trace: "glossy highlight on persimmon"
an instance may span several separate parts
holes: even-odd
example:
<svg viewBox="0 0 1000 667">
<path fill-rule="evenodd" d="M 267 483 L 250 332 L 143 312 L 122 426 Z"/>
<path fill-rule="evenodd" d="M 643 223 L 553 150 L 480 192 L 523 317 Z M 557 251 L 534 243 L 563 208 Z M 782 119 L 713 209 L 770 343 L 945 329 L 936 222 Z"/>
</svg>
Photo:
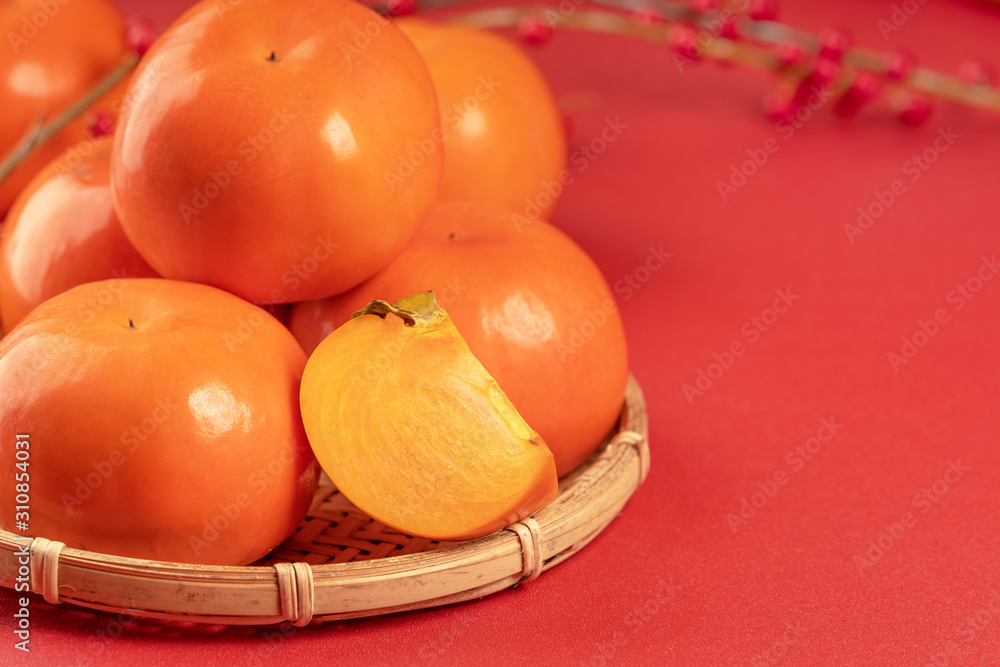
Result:
<svg viewBox="0 0 1000 667">
<path fill-rule="evenodd" d="M 303 377 L 301 393 L 302 414 L 309 441 L 321 465 L 338 489 L 362 510 L 380 522 L 408 534 L 438 540 L 468 540 L 493 533 L 529 515 L 556 496 L 558 485 L 553 457 L 540 436 L 523 419 L 494 380 L 472 354 L 445 311 L 438 307 L 431 293 L 423 293 L 391 304 L 376 300 L 328 337 L 310 357 Z"/>
</svg>

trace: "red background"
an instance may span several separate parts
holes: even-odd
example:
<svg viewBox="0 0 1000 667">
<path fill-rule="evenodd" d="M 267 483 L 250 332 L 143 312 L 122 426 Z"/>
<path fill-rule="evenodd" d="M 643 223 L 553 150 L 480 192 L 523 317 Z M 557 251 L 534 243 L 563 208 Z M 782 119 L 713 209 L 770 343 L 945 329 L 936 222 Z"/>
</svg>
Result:
<svg viewBox="0 0 1000 667">
<path fill-rule="evenodd" d="M 48 663 L 234 664 L 306 660 L 343 664 L 484 664 L 545 659 L 587 664 L 673 663 L 898 664 L 1000 664 L 1000 461 L 998 411 L 1000 279 L 991 281 L 960 310 L 947 295 L 1000 249 L 998 166 L 1000 116 L 943 104 L 923 129 L 900 127 L 884 102 L 847 122 L 822 109 L 787 138 L 759 113 L 760 97 L 775 84 L 772 75 L 702 64 L 679 72 L 664 47 L 600 36 L 560 33 L 550 45 L 533 52 L 564 104 L 583 106 L 574 114 L 571 150 L 597 137 L 607 119 L 618 119 L 628 127 L 571 185 L 555 220 L 591 253 L 613 285 L 643 265 L 652 245 L 673 255 L 622 307 L 634 372 L 647 394 L 651 425 L 652 473 L 618 519 L 584 551 L 527 586 L 449 608 L 300 629 L 197 628 L 181 630 L 48 605 L 33 597 L 31 658 Z M 985 57 L 1000 65 L 1000 6 L 945 0 L 930 1 L 885 40 L 876 22 L 890 17 L 891 2 L 809 3 L 787 0 L 780 19 L 811 31 L 833 24 L 849 27 L 860 44 L 880 49 L 910 47 L 925 64 L 951 72 L 967 57 Z M 781 148 L 724 203 L 715 184 L 772 136 Z M 898 177 L 907 189 L 853 245 L 842 228 Z M 895 372 L 886 357 L 941 307 L 950 319 L 915 357 Z M 689 402 L 681 391 L 737 340 L 746 350 L 705 393 Z M 726 518 L 780 469 L 789 480 L 735 533 Z M 940 127 L 960 136 L 915 183 L 903 169 L 909 159 L 932 145 Z M 755 343 L 741 329 L 773 303 L 778 288 L 800 297 Z M 872 566 L 860 569 L 854 559 L 907 511 L 915 519 Z M 815 435 L 823 417 L 844 425 L 799 471 L 786 455 Z M 945 493 L 924 513 L 914 499 L 957 461 L 969 468 Z M 168 24 L 186 3 L 121 1 L 122 8 Z M 0 617 L 8 628 L 15 598 L 6 590 L 0 597 Z M 1 654 L 13 657 L 13 636 L 6 632 Z"/>
</svg>

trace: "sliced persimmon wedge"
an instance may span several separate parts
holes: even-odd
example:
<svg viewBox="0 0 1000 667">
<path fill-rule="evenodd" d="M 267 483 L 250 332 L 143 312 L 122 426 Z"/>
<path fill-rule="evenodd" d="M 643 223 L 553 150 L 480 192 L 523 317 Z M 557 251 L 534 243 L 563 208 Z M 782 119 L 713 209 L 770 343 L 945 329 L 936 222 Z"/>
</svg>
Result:
<svg viewBox="0 0 1000 667">
<path fill-rule="evenodd" d="M 467 540 L 485 536 L 529 516 L 556 496 L 558 483 L 553 455 L 539 435 L 522 418 L 495 381 L 474 356 L 445 311 L 439 307 L 430 291 L 395 302 L 373 301 L 323 341 L 307 362 L 301 385 L 301 406 L 306 432 L 317 459 L 340 492 L 372 518 L 409 535 L 447 541 Z"/>
</svg>

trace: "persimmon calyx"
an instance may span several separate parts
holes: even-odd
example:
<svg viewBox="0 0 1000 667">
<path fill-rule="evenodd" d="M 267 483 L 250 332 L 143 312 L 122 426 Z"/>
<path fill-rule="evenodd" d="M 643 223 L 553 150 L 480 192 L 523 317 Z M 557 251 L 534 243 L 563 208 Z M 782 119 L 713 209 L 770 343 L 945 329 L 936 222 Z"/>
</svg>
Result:
<svg viewBox="0 0 1000 667">
<path fill-rule="evenodd" d="M 352 319 L 366 315 L 375 315 L 384 319 L 390 314 L 400 317 L 407 326 L 429 326 L 440 323 L 446 316 L 446 312 L 440 308 L 432 291 L 425 291 L 408 296 L 391 304 L 382 300 L 373 300 L 363 308 L 352 315 Z"/>
</svg>

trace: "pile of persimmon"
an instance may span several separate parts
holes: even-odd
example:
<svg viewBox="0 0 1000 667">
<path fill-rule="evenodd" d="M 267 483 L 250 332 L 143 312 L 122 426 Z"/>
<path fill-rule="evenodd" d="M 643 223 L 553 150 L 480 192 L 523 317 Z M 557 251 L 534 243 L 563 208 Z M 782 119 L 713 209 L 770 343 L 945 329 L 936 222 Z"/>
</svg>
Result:
<svg viewBox="0 0 1000 667">
<path fill-rule="evenodd" d="M 566 140 L 555 97 L 534 62 L 511 42 L 488 32 L 409 18 L 393 21 L 351 0 L 257 0 L 224 5 L 209 0 L 196 5 L 154 41 L 120 95 L 113 137 L 50 140 L 0 183 L 12 196 L 0 252 L 0 321 L 9 332 L 0 342 L 0 440 L 30 442 L 30 465 L 10 447 L 0 448 L 0 479 L 30 486 L 32 502 L 26 530 L 11 505 L 0 506 L 0 528 L 62 541 L 71 547 L 125 556 L 191 563 L 246 564 L 260 558 L 293 533 L 307 511 L 322 469 L 347 498 L 377 520 L 404 533 L 442 540 L 477 539 L 531 515 L 556 496 L 559 478 L 583 464 L 610 434 L 619 417 L 628 373 L 625 335 L 613 297 L 598 267 L 567 235 L 549 223 L 558 201 L 543 188 L 565 169 Z M 73 0 L 28 44 L 37 59 L 0 59 L 0 106 L 18 110 L 0 123 L 0 153 L 12 150 L 36 120 L 68 107 L 127 51 L 124 19 L 95 0 Z M 49 75 L 28 63 L 42 63 L 71 84 L 42 107 L 29 99 Z M 0 12 L 1 26 L 17 31 L 40 5 L 26 1 Z M 77 1 L 95 12 L 73 25 Z"/>
</svg>

